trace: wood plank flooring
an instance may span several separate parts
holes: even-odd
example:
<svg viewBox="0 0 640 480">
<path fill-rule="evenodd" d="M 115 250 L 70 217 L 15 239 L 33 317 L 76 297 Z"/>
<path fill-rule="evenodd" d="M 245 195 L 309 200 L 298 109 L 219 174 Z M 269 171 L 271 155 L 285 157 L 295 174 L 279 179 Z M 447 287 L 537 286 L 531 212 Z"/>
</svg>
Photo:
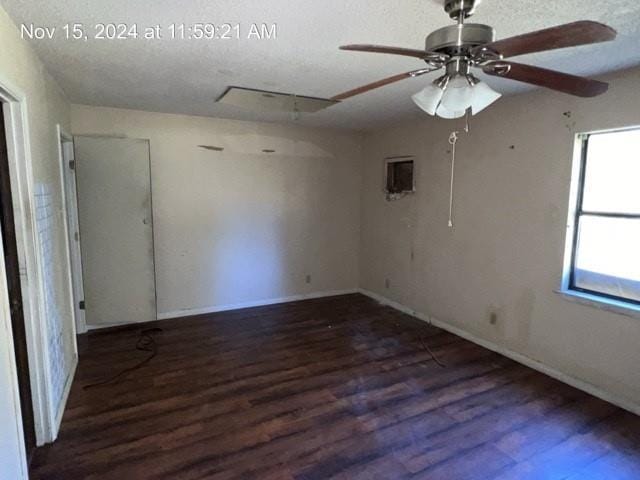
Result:
<svg viewBox="0 0 640 480">
<path fill-rule="evenodd" d="M 84 390 L 83 385 L 101 380 L 144 359 L 148 353 L 134 350 L 142 327 L 93 332 L 81 338 L 79 367 L 57 442 L 37 450 L 31 467 L 33 479 L 335 479 L 524 480 L 617 480 L 640 479 L 640 418 L 480 347 L 356 294 L 144 324 L 161 327 L 164 331 L 155 335 L 159 353 L 148 364 L 122 378 L 119 382 Z M 424 347 L 420 338 L 446 366 L 439 367 Z"/>
</svg>

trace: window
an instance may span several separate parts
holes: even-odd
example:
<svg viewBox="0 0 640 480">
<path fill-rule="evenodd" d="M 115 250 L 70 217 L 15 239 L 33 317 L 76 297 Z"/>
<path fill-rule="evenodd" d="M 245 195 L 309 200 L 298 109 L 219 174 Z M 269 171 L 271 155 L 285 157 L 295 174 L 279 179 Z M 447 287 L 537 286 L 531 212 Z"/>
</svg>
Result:
<svg viewBox="0 0 640 480">
<path fill-rule="evenodd" d="M 387 194 L 394 195 L 399 195 L 414 192 L 414 161 L 413 157 L 394 157 L 385 159 L 386 173 L 386 185 L 385 190 Z"/>
<path fill-rule="evenodd" d="M 636 304 L 640 304 L 640 129 L 580 135 L 580 159 L 573 229 L 568 287 L 572 290 Z"/>
</svg>

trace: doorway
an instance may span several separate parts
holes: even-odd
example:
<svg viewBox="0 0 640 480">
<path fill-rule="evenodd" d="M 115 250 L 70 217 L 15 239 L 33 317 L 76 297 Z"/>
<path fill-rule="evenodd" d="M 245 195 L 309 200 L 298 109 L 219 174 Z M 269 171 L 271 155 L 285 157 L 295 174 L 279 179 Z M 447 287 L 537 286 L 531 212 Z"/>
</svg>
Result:
<svg viewBox="0 0 640 480">
<path fill-rule="evenodd" d="M 19 394 L 27 462 L 30 460 L 36 445 L 34 416 L 28 358 L 27 345 L 27 336 L 24 315 L 19 263 L 13 205 L 6 132 L 4 117 L 4 103 L 2 103 L 2 111 L 0 115 L 0 226 L 2 237 L 7 286 L 10 308 L 12 330 L 18 379 Z"/>
</svg>

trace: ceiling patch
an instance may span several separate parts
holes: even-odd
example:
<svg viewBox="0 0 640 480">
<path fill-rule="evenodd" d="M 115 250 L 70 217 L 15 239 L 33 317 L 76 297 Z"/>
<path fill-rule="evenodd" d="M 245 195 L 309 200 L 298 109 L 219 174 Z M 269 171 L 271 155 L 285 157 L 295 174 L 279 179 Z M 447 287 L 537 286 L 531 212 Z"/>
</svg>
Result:
<svg viewBox="0 0 640 480">
<path fill-rule="evenodd" d="M 226 90 L 224 94 L 217 99 L 217 102 L 256 111 L 269 112 L 290 112 L 313 113 L 338 103 L 334 100 L 305 96 L 288 93 L 276 92 L 231 86 Z"/>
</svg>

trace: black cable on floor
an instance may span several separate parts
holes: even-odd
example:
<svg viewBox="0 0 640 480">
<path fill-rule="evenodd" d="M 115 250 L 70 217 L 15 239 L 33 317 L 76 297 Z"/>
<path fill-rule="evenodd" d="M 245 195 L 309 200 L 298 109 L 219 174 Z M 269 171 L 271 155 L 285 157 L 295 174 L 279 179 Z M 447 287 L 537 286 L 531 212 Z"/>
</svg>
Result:
<svg viewBox="0 0 640 480">
<path fill-rule="evenodd" d="M 442 368 L 446 368 L 446 366 L 435 354 L 429 347 L 425 341 L 423 335 L 423 329 L 419 327 L 416 330 L 416 332 L 423 348 L 430 355 L 432 359 L 436 364 Z M 354 324 L 350 326 L 350 327 L 363 337 L 367 336 Z M 400 325 L 396 322 L 393 323 L 396 335 L 401 335 Z M 376 322 L 374 321 L 372 324 Z"/>
<path fill-rule="evenodd" d="M 140 331 L 140 336 L 135 347 L 136 350 L 150 352 L 150 354 L 147 358 L 135 365 L 127 368 L 121 371 L 117 374 L 105 380 L 83 386 L 83 389 L 87 389 L 112 383 L 127 374 L 142 367 L 154 358 L 158 353 L 157 345 L 152 335 L 156 333 L 160 333 L 164 330 L 158 327 L 154 327 Z"/>
<path fill-rule="evenodd" d="M 422 333 L 422 331 L 419 331 L 418 333 L 421 343 L 423 347 L 430 355 L 436 364 L 443 368 L 446 368 L 446 365 L 440 361 L 437 357 L 429 347 L 424 340 Z"/>
<path fill-rule="evenodd" d="M 421 327 L 417 327 L 415 330 L 417 334 L 423 348 L 431 357 L 436 364 L 442 368 L 446 368 L 446 365 L 441 361 L 439 359 L 432 350 L 428 346 L 424 339 L 423 334 L 424 329 Z M 396 333 L 399 333 L 398 328 L 401 326 L 397 322 L 393 322 L 396 329 Z"/>
</svg>

